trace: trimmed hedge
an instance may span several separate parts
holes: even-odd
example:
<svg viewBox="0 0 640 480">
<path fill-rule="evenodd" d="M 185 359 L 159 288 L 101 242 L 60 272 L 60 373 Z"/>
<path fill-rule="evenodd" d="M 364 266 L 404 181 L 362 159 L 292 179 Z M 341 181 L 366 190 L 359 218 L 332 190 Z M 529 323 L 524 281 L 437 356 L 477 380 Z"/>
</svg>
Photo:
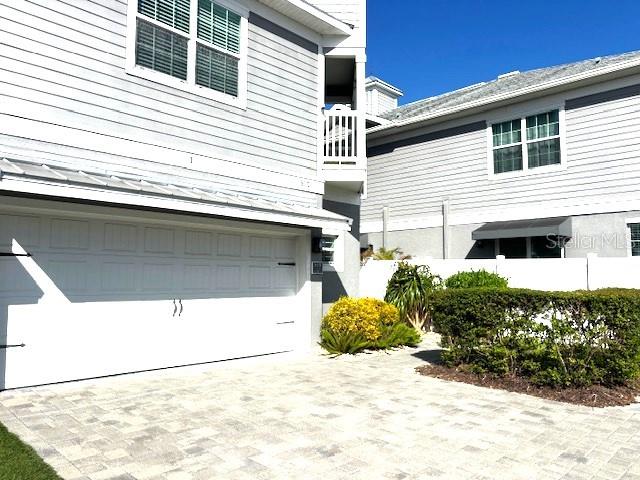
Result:
<svg viewBox="0 0 640 480">
<path fill-rule="evenodd" d="M 508 288 L 508 280 L 505 278 L 495 273 L 480 269 L 481 270 L 462 271 L 452 275 L 445 280 L 445 286 L 449 289 L 472 288 Z"/>
<path fill-rule="evenodd" d="M 619 385 L 628 383 L 640 377 L 640 293 L 636 290 L 615 290 L 567 292 L 548 292 L 517 289 L 450 289 L 438 293 L 433 300 L 433 323 L 435 331 L 442 335 L 443 359 L 449 365 L 469 365 L 473 371 L 526 376 L 535 384 L 558 386 Z"/>
</svg>

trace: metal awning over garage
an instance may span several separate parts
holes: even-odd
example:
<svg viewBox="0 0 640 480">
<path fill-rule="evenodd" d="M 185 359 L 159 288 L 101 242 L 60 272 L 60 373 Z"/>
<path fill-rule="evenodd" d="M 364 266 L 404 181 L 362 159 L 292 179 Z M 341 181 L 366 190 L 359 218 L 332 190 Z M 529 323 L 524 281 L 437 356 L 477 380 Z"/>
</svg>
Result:
<svg viewBox="0 0 640 480">
<path fill-rule="evenodd" d="M 533 237 L 555 236 L 568 237 L 572 237 L 572 226 L 571 217 L 556 217 L 552 218 L 548 218 L 524 220 L 506 221 L 488 223 L 472 232 L 472 240 L 484 240 L 506 238 Z"/>
<path fill-rule="evenodd" d="M 267 198 L 235 193 L 214 191 L 186 185 L 164 183 L 145 177 L 118 176 L 79 170 L 21 160 L 0 158 L 0 192 L 40 195 L 51 197 L 125 205 L 146 208 L 154 208 L 186 213 L 200 214 L 231 218 L 337 230 L 350 230 L 351 219 L 317 207 L 282 202 Z"/>
</svg>

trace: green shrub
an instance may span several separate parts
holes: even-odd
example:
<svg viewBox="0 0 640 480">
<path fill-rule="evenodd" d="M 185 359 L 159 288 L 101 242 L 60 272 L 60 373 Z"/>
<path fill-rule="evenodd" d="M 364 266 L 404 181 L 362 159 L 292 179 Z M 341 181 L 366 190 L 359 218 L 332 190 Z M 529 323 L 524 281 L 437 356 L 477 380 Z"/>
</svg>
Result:
<svg viewBox="0 0 640 480">
<path fill-rule="evenodd" d="M 389 249 L 383 248 L 385 247 L 380 247 L 376 252 L 372 253 L 371 257 L 375 260 L 405 260 L 411 258 L 411 256 L 403 253 L 400 248 Z"/>
<path fill-rule="evenodd" d="M 421 342 L 421 335 L 413 328 L 403 322 L 398 322 L 391 325 L 383 326 L 381 335 L 376 343 L 375 348 L 382 349 L 387 349 L 399 346 L 408 346 L 415 347 Z"/>
<path fill-rule="evenodd" d="M 377 299 L 371 298 L 357 298 L 343 297 L 334 303 L 323 319 L 321 330 L 321 346 L 330 353 L 335 354 L 347 353 L 354 354 L 366 349 L 386 349 L 404 345 L 409 346 L 416 346 L 420 340 L 420 335 L 401 321 L 396 307 Z"/>
<path fill-rule="evenodd" d="M 636 291 L 610 290 L 587 292 L 548 292 L 514 289 L 452 289 L 439 292 L 433 303 L 433 328 L 442 335 L 443 360 L 450 365 L 467 364 L 474 370 L 525 376 L 535 383 L 557 386 L 582 386 L 594 384 L 618 385 L 627 383 L 640 377 L 640 294 Z"/>
<path fill-rule="evenodd" d="M 385 297 L 385 301 L 397 307 L 401 318 L 413 326 L 417 331 L 421 331 L 430 324 L 430 303 L 433 293 L 442 288 L 442 280 L 438 275 L 432 274 L 428 266 L 420 265 L 411 265 L 402 261 L 388 282 Z"/>
<path fill-rule="evenodd" d="M 351 354 L 355 354 L 367 348 L 371 343 L 366 339 L 362 333 L 346 331 L 335 332 L 327 328 L 321 328 L 321 346 L 330 353 L 338 355 L 344 353 Z"/>
<path fill-rule="evenodd" d="M 447 278 L 444 285 L 449 289 L 472 288 L 508 288 L 508 280 L 500 275 L 482 269 L 477 271 L 472 270 L 459 272 Z"/>
</svg>

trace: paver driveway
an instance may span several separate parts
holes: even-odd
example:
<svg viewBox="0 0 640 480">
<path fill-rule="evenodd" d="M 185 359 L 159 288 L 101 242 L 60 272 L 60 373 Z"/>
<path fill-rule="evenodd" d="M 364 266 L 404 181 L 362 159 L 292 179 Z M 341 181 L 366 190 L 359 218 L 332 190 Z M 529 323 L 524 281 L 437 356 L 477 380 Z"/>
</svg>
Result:
<svg viewBox="0 0 640 480">
<path fill-rule="evenodd" d="M 0 420 L 29 443 L 67 479 L 343 479 L 464 478 L 511 479 L 640 479 L 640 407 L 600 409 L 570 406 L 531 397 L 419 376 L 412 369 L 423 361 L 415 356 L 425 348 L 330 359 L 315 354 L 305 359 L 221 364 L 206 370 L 180 369 L 20 391 L 0 393 Z"/>
</svg>

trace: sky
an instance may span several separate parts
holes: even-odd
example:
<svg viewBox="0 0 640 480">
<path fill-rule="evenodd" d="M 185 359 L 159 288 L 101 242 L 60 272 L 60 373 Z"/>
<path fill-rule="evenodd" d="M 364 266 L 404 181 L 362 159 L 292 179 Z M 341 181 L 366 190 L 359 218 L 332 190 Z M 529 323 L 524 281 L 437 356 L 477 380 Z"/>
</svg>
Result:
<svg viewBox="0 0 640 480">
<path fill-rule="evenodd" d="M 510 0 L 367 0 L 367 74 L 376 76 L 400 88 L 405 93 L 399 103 L 406 103 L 496 78 L 500 74 L 516 70 L 522 71 L 640 49 L 640 0 Z"/>
</svg>

